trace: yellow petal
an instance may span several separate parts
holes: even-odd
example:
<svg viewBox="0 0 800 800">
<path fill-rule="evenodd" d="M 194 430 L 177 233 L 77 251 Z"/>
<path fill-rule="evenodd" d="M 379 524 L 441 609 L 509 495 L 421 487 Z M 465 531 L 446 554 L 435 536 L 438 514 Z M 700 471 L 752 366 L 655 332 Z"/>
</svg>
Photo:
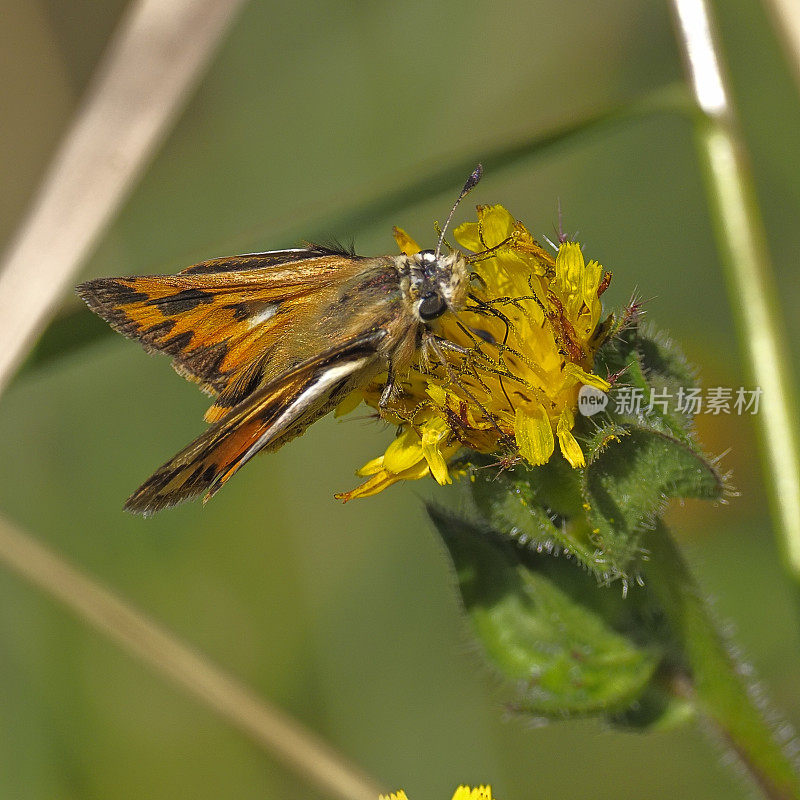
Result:
<svg viewBox="0 0 800 800">
<path fill-rule="evenodd" d="M 478 224 L 473 222 L 466 222 L 457 226 L 453 231 L 453 236 L 460 245 L 466 249 L 476 252 L 485 249 L 480 240 L 480 232 Z"/>
<path fill-rule="evenodd" d="M 484 205 L 477 207 L 478 223 L 463 223 L 455 228 L 453 234 L 455 239 L 461 246 L 474 252 L 479 252 L 495 246 L 507 239 L 515 231 L 515 218 L 501 205 Z"/>
<path fill-rule="evenodd" d="M 452 798 L 452 800 L 492 800 L 491 786 L 480 786 L 473 789 L 466 786 L 459 786 Z"/>
<path fill-rule="evenodd" d="M 396 474 L 410 468 L 423 459 L 420 436 L 414 428 L 407 428 L 401 435 L 394 439 L 387 449 L 384 455 L 384 467 L 389 471 Z"/>
<path fill-rule="evenodd" d="M 544 464 L 548 461 L 553 452 L 555 444 L 552 428 L 549 420 L 543 408 L 540 406 L 532 412 L 528 412 L 517 409 L 515 417 L 514 430 L 516 441 L 521 455 L 531 464 L 535 466 Z"/>
<path fill-rule="evenodd" d="M 598 375 L 586 371 L 576 364 L 572 362 L 567 362 L 564 367 L 563 373 L 564 378 L 571 378 L 577 383 L 590 385 L 605 392 L 609 391 L 611 387 L 610 383 Z"/>
<path fill-rule="evenodd" d="M 491 206 L 478 206 L 478 217 L 483 236 L 484 247 L 489 248 L 497 246 L 507 239 L 515 230 L 515 219 L 501 204 Z"/>
<path fill-rule="evenodd" d="M 339 404 L 334 411 L 334 417 L 338 418 L 347 414 L 356 409 L 364 398 L 361 390 L 354 390 L 347 395 Z"/>
<path fill-rule="evenodd" d="M 410 256 L 420 252 L 421 248 L 404 230 L 396 226 L 393 229 L 393 234 L 396 242 L 401 252 L 408 256 Z"/>
<path fill-rule="evenodd" d="M 585 457 L 578 443 L 572 434 L 571 430 L 574 425 L 574 415 L 570 409 L 565 408 L 562 412 L 557 423 L 556 433 L 558 437 L 561 451 L 564 456 L 573 468 L 585 467 Z"/>
<path fill-rule="evenodd" d="M 379 473 L 384 467 L 384 456 L 382 455 L 371 460 L 361 467 L 356 473 L 359 476 L 364 477 Z"/>
<path fill-rule="evenodd" d="M 394 484 L 406 480 L 415 480 L 420 479 L 428 475 L 430 471 L 425 460 L 421 459 L 419 463 L 401 473 L 396 474 L 384 469 L 372 476 L 366 481 L 354 489 L 349 491 L 335 494 L 335 498 L 346 502 L 353 499 L 371 496 L 379 493 Z"/>
<path fill-rule="evenodd" d="M 603 268 L 597 261 L 593 260 L 585 267 L 582 283 L 582 298 L 585 305 L 592 311 L 594 305 L 599 305 L 599 299 L 597 295 L 597 291 L 603 274 Z"/>
<path fill-rule="evenodd" d="M 391 476 L 387 471 L 382 472 L 373 476 L 357 487 L 347 492 L 339 492 L 333 496 L 344 503 L 354 499 L 371 496 L 377 494 L 401 479 L 396 476 Z"/>
<path fill-rule="evenodd" d="M 580 292 L 585 262 L 580 246 L 577 242 L 565 242 L 560 245 L 556 259 L 556 289 L 565 299 Z"/>
<path fill-rule="evenodd" d="M 435 480 L 441 485 L 453 483 L 448 471 L 447 462 L 440 447 L 440 444 L 444 438 L 444 434 L 430 427 L 423 429 L 422 442 L 422 452 L 425 459 Z"/>
<path fill-rule="evenodd" d="M 404 791 L 401 790 L 396 793 L 393 793 L 389 795 L 380 795 L 378 800 L 408 800 L 408 799 Z"/>
<path fill-rule="evenodd" d="M 437 384 L 431 383 L 429 382 L 426 389 L 426 392 L 433 402 L 442 407 L 446 406 L 447 398 L 447 393 L 442 387 Z"/>
</svg>

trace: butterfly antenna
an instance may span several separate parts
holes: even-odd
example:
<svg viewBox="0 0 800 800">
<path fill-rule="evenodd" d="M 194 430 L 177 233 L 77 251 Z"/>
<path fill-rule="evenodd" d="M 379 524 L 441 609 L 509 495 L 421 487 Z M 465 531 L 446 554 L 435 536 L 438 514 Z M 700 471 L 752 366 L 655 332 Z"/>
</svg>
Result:
<svg viewBox="0 0 800 800">
<path fill-rule="evenodd" d="M 439 258 L 445 234 L 455 212 L 462 199 L 475 187 L 482 177 L 483 171 L 482 165 L 478 164 L 467 180 L 460 194 L 452 208 L 440 234 L 435 253 L 435 258 Z"/>
</svg>

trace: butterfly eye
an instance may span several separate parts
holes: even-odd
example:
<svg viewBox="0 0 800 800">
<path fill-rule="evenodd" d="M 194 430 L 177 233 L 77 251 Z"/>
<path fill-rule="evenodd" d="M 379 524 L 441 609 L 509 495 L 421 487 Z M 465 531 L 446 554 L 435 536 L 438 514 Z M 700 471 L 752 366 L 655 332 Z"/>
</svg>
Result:
<svg viewBox="0 0 800 800">
<path fill-rule="evenodd" d="M 418 312 L 421 319 L 426 322 L 435 319 L 440 316 L 447 310 L 447 306 L 443 297 L 439 294 L 435 292 L 431 292 L 424 295 L 418 306 Z"/>
</svg>

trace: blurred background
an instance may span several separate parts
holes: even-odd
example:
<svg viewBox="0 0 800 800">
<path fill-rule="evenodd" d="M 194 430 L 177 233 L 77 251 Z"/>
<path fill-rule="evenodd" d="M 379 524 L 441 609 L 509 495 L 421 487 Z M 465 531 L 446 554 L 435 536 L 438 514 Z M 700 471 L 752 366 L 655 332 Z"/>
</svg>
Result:
<svg viewBox="0 0 800 800">
<path fill-rule="evenodd" d="M 0 507 L 6 515 L 111 587 L 316 731 L 387 787 L 404 787 L 412 800 L 449 798 L 457 783 L 491 783 L 498 798 L 745 798 L 719 747 L 695 726 L 643 736 L 610 731 L 587 721 L 537 727 L 503 713 L 504 693 L 473 646 L 460 614 L 446 556 L 425 516 L 420 498 L 458 492 L 418 482 L 342 506 L 332 496 L 355 485 L 354 469 L 384 450 L 392 431 L 361 418 L 325 419 L 280 452 L 258 458 L 205 507 L 187 505 L 146 520 L 122 513 L 122 501 L 150 472 L 201 431 L 207 399 L 158 359 L 117 335 L 23 371 L 0 401 Z M 638 288 L 652 321 L 669 330 L 701 371 L 704 386 L 746 386 L 688 119 L 662 112 L 587 132 L 495 170 L 490 153 L 650 94 L 682 78 L 681 63 L 666 2 L 561 0 L 505 3 L 405 0 L 389 3 L 319 0 L 297 5 L 251 0 L 236 20 L 163 146 L 82 271 L 82 279 L 103 275 L 171 272 L 211 256 L 296 245 L 302 238 L 353 237 L 360 254 L 393 253 L 392 224 L 429 243 L 462 184 L 423 193 L 399 215 L 352 214 L 347 229 L 335 227 L 342 214 L 485 150 L 485 178 L 455 219 L 471 217 L 470 203 L 504 203 L 537 237 L 552 236 L 560 198 L 565 225 L 614 276 L 606 304 L 617 308 Z M 0 572 L 0 798 L 315 798 L 320 796 L 208 710 L 179 693 L 4 567 Z M 800 725 L 798 616 L 771 531 L 751 417 L 699 417 L 706 449 L 722 453 L 741 495 L 723 508 L 687 504 L 668 515 L 699 576 L 777 709 Z M 0 240 L 10 240 L 122 13 L 124 0 L 0 0 Z M 764 10 L 756 0 L 717 0 L 716 11 L 779 281 L 791 353 L 800 339 L 800 136 L 798 90 Z M 65 313 L 78 306 L 74 297 L 63 297 Z"/>
</svg>

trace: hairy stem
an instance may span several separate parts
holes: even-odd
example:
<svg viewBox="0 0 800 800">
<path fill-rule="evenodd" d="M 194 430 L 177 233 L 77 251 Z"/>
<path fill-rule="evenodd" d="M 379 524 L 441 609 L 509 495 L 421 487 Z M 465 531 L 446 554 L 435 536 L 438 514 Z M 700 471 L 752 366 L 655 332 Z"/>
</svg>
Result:
<svg viewBox="0 0 800 800">
<path fill-rule="evenodd" d="M 800 776 L 756 704 L 740 674 L 739 665 L 731 653 L 729 645 L 719 631 L 703 594 L 666 528 L 660 523 L 649 540 L 651 554 L 645 569 L 645 578 L 648 588 L 654 592 L 666 614 L 673 633 L 684 653 L 686 664 L 686 678 L 675 685 L 682 687 L 679 693 L 692 699 L 700 714 L 704 716 L 719 733 L 724 743 L 736 753 L 747 772 L 769 800 L 798 800 L 800 796 Z"/>
</svg>

